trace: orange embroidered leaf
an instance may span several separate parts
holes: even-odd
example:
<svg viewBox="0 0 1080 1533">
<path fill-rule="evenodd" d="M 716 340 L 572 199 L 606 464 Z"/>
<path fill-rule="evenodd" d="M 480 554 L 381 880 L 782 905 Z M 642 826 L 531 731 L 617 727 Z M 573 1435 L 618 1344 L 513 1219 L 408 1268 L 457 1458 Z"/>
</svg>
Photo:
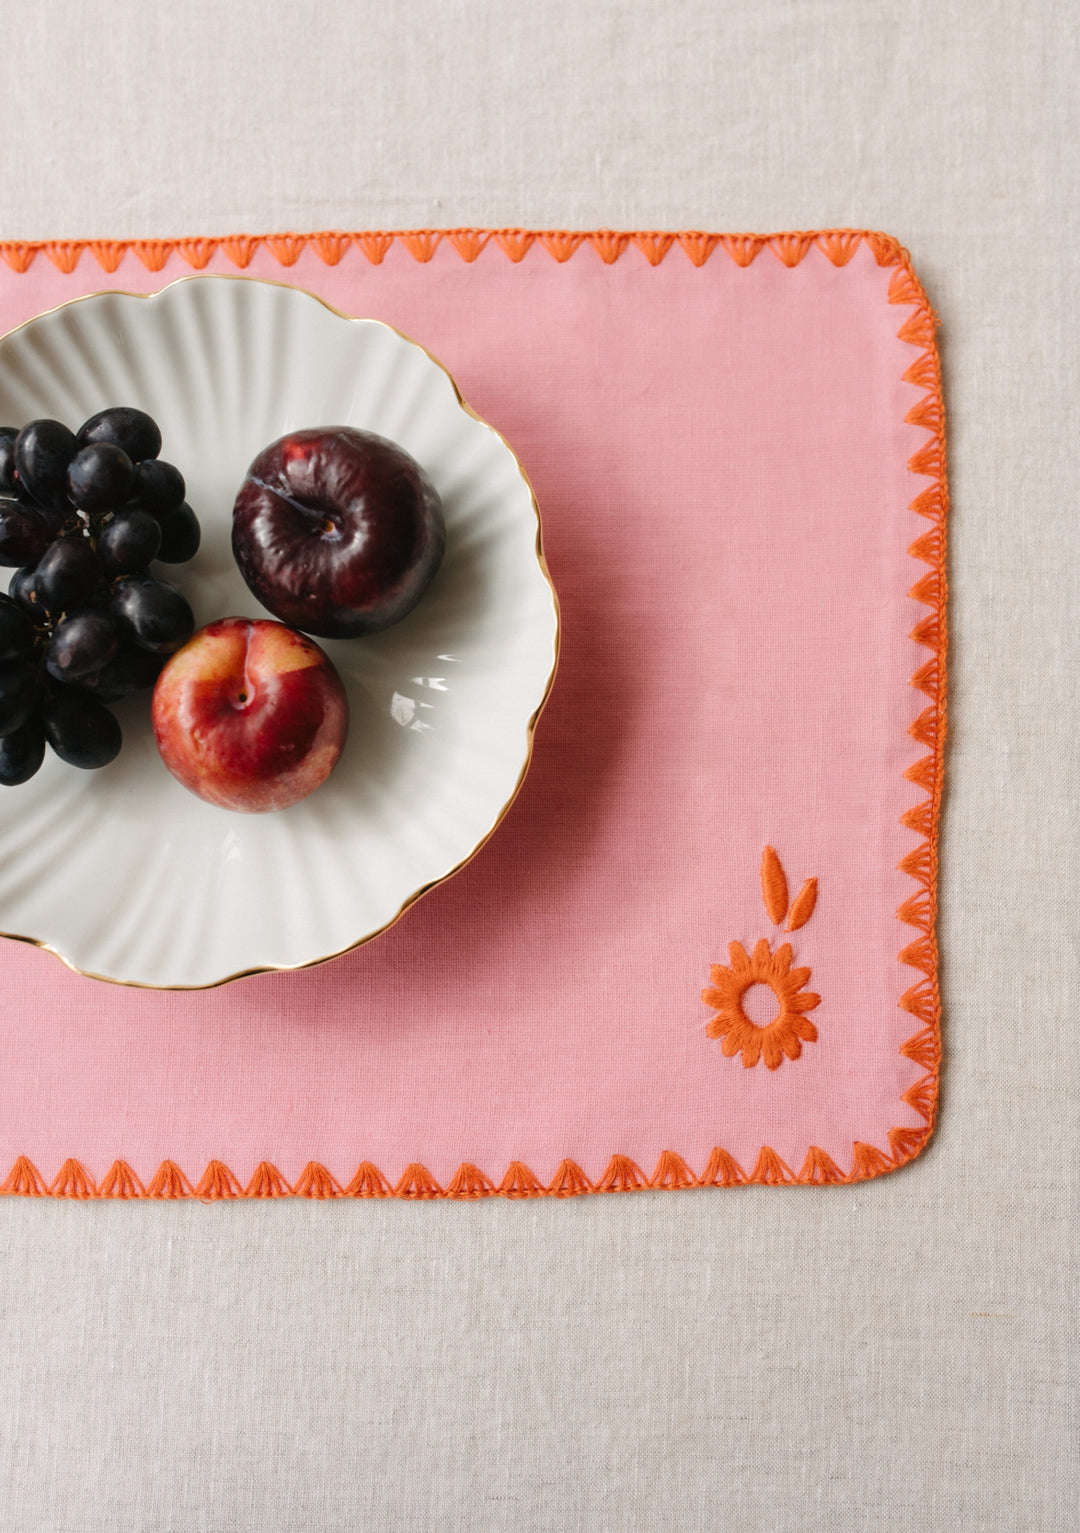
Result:
<svg viewBox="0 0 1080 1533">
<path fill-rule="evenodd" d="M 914 672 L 910 680 L 910 685 L 931 697 L 937 699 L 940 691 L 940 671 L 938 659 L 934 656 Z"/>
<path fill-rule="evenodd" d="M 904 771 L 904 777 L 929 792 L 933 791 L 936 779 L 937 765 L 935 756 L 926 756 Z"/>
<path fill-rule="evenodd" d="M 937 389 L 939 384 L 938 366 L 933 350 L 927 350 L 906 369 L 902 380 L 924 389 Z"/>
<path fill-rule="evenodd" d="M 590 242 L 605 264 L 613 264 L 624 252 L 630 241 L 630 235 L 608 230 L 599 230 L 589 236 Z"/>
<path fill-rule="evenodd" d="M 771 846 L 767 846 L 763 854 L 761 869 L 761 881 L 764 904 L 770 920 L 777 925 L 783 922 L 788 906 L 788 892 L 786 876 L 778 855 Z"/>
<path fill-rule="evenodd" d="M 170 1200 L 187 1198 L 193 1196 L 194 1190 L 182 1170 L 171 1159 L 162 1162 L 146 1190 L 146 1197 Z"/>
<path fill-rule="evenodd" d="M 930 902 L 928 894 L 924 891 L 913 896 L 902 904 L 897 913 L 898 919 L 923 931 L 929 933 L 932 927 Z"/>
<path fill-rule="evenodd" d="M 792 903 L 786 926 L 787 931 L 795 931 L 804 926 L 814 912 L 817 899 L 817 878 L 813 877 L 805 882 L 800 892 Z"/>
<path fill-rule="evenodd" d="M 219 1160 L 211 1160 L 195 1189 L 196 1196 L 204 1201 L 214 1201 L 222 1199 L 231 1199 L 243 1196 L 243 1190 L 232 1172 Z"/>
<path fill-rule="evenodd" d="M 548 1189 L 549 1193 L 558 1197 L 572 1196 L 592 1192 L 594 1187 L 579 1166 L 571 1160 L 565 1158 L 560 1164 Z"/>
<path fill-rule="evenodd" d="M 684 1160 L 676 1152 L 664 1150 L 661 1154 L 649 1184 L 653 1188 L 672 1190 L 697 1186 L 697 1179 Z"/>
<path fill-rule="evenodd" d="M 50 242 L 44 246 L 45 252 L 53 264 L 64 274 L 71 274 L 75 269 L 81 256 L 84 247 L 81 242 Z"/>
<path fill-rule="evenodd" d="M 664 259 L 674 242 L 674 234 L 654 232 L 638 232 L 633 237 L 634 243 L 641 249 L 651 266 L 656 266 Z"/>
<path fill-rule="evenodd" d="M 937 1100 L 937 1084 L 934 1077 L 928 1075 L 922 1079 L 902 1094 L 902 1100 L 916 1111 L 929 1123 L 933 1122 Z"/>
<path fill-rule="evenodd" d="M 534 243 L 536 236 L 530 231 L 518 229 L 506 229 L 495 232 L 495 238 L 497 243 L 510 260 L 516 263 L 521 261 Z"/>
<path fill-rule="evenodd" d="M 909 727 L 909 735 L 918 742 L 932 748 L 936 743 L 938 726 L 938 712 L 936 704 L 932 703 L 922 711 Z"/>
<path fill-rule="evenodd" d="M 489 233 L 475 229 L 459 229 L 447 232 L 447 237 L 453 247 L 467 264 L 475 261 L 491 237 Z"/>
<path fill-rule="evenodd" d="M 117 1159 L 106 1174 L 98 1190 L 101 1197 L 129 1200 L 146 1196 L 146 1190 L 141 1181 L 127 1163 Z"/>
<path fill-rule="evenodd" d="M 842 267 L 848 263 L 861 243 L 862 235 L 857 231 L 832 231 L 819 237 L 817 243 L 835 267 Z"/>
<path fill-rule="evenodd" d="M 684 231 L 677 234 L 678 242 L 695 266 L 700 267 L 710 258 L 720 240 L 720 236 L 697 231 Z"/>
<path fill-rule="evenodd" d="M 102 270 L 110 274 L 116 271 L 123 259 L 126 252 L 126 245 L 120 242 L 93 241 L 89 247 Z"/>
<path fill-rule="evenodd" d="M 324 263 L 329 266 L 337 266 L 353 242 L 348 234 L 333 232 L 327 232 L 309 237 L 309 244 Z"/>
<path fill-rule="evenodd" d="M 925 303 L 925 294 L 910 268 L 901 265 L 894 272 L 889 284 L 888 299 L 891 304 L 908 305 L 920 305 Z"/>
<path fill-rule="evenodd" d="M 446 1188 L 446 1196 L 450 1198 L 472 1199 L 493 1196 L 497 1190 L 491 1180 L 476 1165 L 469 1163 L 462 1163 Z"/>
<path fill-rule="evenodd" d="M 217 247 L 217 241 L 209 239 L 187 239 L 177 242 L 177 248 L 183 259 L 196 270 L 203 270 L 215 254 Z"/>
<path fill-rule="evenodd" d="M 924 934 L 901 950 L 900 961 L 906 965 L 918 969 L 929 977 L 934 974 L 936 966 L 936 957 L 935 946 L 929 937 Z"/>
<path fill-rule="evenodd" d="M 816 1146 L 811 1146 L 797 1179 L 800 1184 L 817 1185 L 832 1185 L 846 1182 L 847 1178 L 828 1154 Z"/>
<path fill-rule="evenodd" d="M 244 1197 L 255 1198 L 268 1198 L 287 1197 L 292 1195 L 292 1190 L 274 1165 L 262 1160 L 256 1168 L 244 1192 Z"/>
<path fill-rule="evenodd" d="M 596 1185 L 596 1191 L 611 1191 L 618 1192 L 641 1189 L 647 1185 L 647 1181 L 640 1169 L 631 1158 L 616 1153 L 611 1159 L 601 1179 Z"/>
<path fill-rule="evenodd" d="M 864 237 L 874 253 L 879 266 L 886 267 L 898 264 L 902 260 L 903 252 L 898 242 L 893 237 L 875 232 L 867 232 Z"/>
<path fill-rule="evenodd" d="M 132 246 L 138 258 L 147 269 L 153 272 L 157 272 L 163 269 L 166 264 L 173 249 L 173 242 L 163 241 L 135 241 Z"/>
<path fill-rule="evenodd" d="M 76 1160 L 70 1158 L 65 1160 L 53 1182 L 48 1189 L 51 1196 L 84 1200 L 95 1196 L 96 1190 L 93 1180 L 88 1171 Z"/>
<path fill-rule="evenodd" d="M 294 1195 L 317 1200 L 332 1198 L 343 1194 L 340 1185 L 328 1170 L 320 1164 L 312 1161 L 308 1163 L 294 1187 Z"/>
<path fill-rule="evenodd" d="M 442 238 L 441 232 L 430 230 L 414 230 L 401 233 L 400 239 L 411 255 L 421 264 L 425 264 L 431 260 Z"/>
<path fill-rule="evenodd" d="M 888 1136 L 895 1163 L 898 1168 L 916 1157 L 928 1141 L 932 1130 L 928 1127 L 921 1129 L 899 1128 L 890 1129 Z"/>
<path fill-rule="evenodd" d="M 905 423 L 922 427 L 936 434 L 942 430 L 943 414 L 940 399 L 931 393 L 909 410 L 905 416 Z"/>
<path fill-rule="evenodd" d="M 542 244 L 557 262 L 564 263 L 571 257 L 584 241 L 586 237 L 584 233 L 573 231 L 548 231 L 540 235 Z"/>
<path fill-rule="evenodd" d="M 800 263 L 815 242 L 813 234 L 797 233 L 788 233 L 775 236 L 768 242 L 773 252 L 787 267 L 792 268 Z"/>
<path fill-rule="evenodd" d="M 903 993 L 898 1003 L 899 1007 L 930 1027 L 936 1023 L 938 1011 L 938 1001 L 935 984 L 929 979 L 923 979 Z"/>
<path fill-rule="evenodd" d="M 34 1165 L 24 1156 L 19 1155 L 16 1160 L 8 1176 L 0 1187 L 0 1193 L 24 1196 L 45 1196 L 48 1192 L 47 1186 Z"/>
<path fill-rule="evenodd" d="M 733 1186 L 746 1184 L 747 1177 L 733 1157 L 726 1151 L 719 1147 L 714 1147 L 699 1182 L 703 1186 Z"/>
<path fill-rule="evenodd" d="M 24 242 L 0 242 L 0 255 L 7 265 L 18 273 L 22 274 L 26 272 L 33 261 L 39 247 Z"/>
<path fill-rule="evenodd" d="M 394 242 L 394 236 L 391 232 L 379 231 L 370 231 L 354 236 L 355 242 L 361 250 L 365 257 L 372 265 L 380 265 Z"/>
<path fill-rule="evenodd" d="M 768 1185 L 784 1185 L 793 1183 L 795 1179 L 793 1172 L 772 1148 L 763 1145 L 749 1179 L 750 1182 Z"/>
<path fill-rule="evenodd" d="M 379 1198 L 392 1196 L 393 1190 L 385 1176 L 370 1162 L 366 1161 L 361 1163 L 353 1177 L 344 1190 L 346 1196 L 357 1198 Z"/>
<path fill-rule="evenodd" d="M 726 235 L 720 237 L 720 241 L 731 258 L 741 267 L 746 267 L 752 263 L 766 242 L 764 237 L 749 235 Z"/>
<path fill-rule="evenodd" d="M 904 814 L 900 819 L 903 824 L 924 838 L 928 839 L 932 833 L 933 823 L 933 804 L 932 800 L 927 799 Z"/>
<path fill-rule="evenodd" d="M 900 1048 L 900 1054 L 916 1063 L 929 1073 L 935 1071 L 939 1062 L 940 1048 L 935 1029 L 931 1027 L 927 1027 L 906 1041 Z"/>
<path fill-rule="evenodd" d="M 939 483 L 929 487 L 918 495 L 910 504 L 910 509 L 930 520 L 940 523 L 944 517 L 946 504 L 946 497 L 943 485 Z"/>
<path fill-rule="evenodd" d="M 943 562 L 944 542 L 940 526 L 934 526 L 914 540 L 909 546 L 908 552 L 912 557 L 940 568 Z"/>
<path fill-rule="evenodd" d="M 283 235 L 267 237 L 264 242 L 274 259 L 283 266 L 290 267 L 295 264 L 306 246 L 307 237 L 290 234 Z"/>
<path fill-rule="evenodd" d="M 409 1163 L 394 1190 L 395 1197 L 422 1199 L 435 1199 L 444 1195 L 438 1184 L 426 1169 L 418 1163 Z"/>
<path fill-rule="evenodd" d="M 230 261 L 239 268 L 244 269 L 249 265 L 261 241 L 249 236 L 235 236 L 221 240 L 221 247 Z"/>
<path fill-rule="evenodd" d="M 922 307 L 914 312 L 903 324 L 897 333 L 898 337 L 906 343 L 928 350 L 933 345 L 936 327 L 935 317 L 929 307 Z"/>
<path fill-rule="evenodd" d="M 871 1145 L 856 1141 L 853 1145 L 853 1160 L 850 1181 L 871 1179 L 894 1168 L 894 1163 L 885 1153 Z"/>
<path fill-rule="evenodd" d="M 529 1168 L 519 1161 L 513 1161 L 509 1166 L 498 1189 L 499 1193 L 505 1197 L 514 1198 L 546 1195 L 547 1191 Z"/>
</svg>

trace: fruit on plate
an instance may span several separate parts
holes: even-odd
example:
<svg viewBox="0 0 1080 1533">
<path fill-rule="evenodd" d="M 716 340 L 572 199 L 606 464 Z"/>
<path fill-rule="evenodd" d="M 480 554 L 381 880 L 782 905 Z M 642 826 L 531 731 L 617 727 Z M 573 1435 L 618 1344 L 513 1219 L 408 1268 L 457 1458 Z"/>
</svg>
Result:
<svg viewBox="0 0 1080 1533">
<path fill-rule="evenodd" d="M 154 688 L 152 712 L 156 742 L 168 770 L 189 790 L 218 807 L 247 812 L 281 810 L 307 796 L 324 782 L 340 758 L 348 728 L 348 707 L 341 679 L 328 657 L 310 638 L 272 620 L 228 617 L 202 628 L 166 662 Z"/>
<path fill-rule="evenodd" d="M 182 593 L 149 573 L 150 561 L 185 562 L 199 546 L 199 522 L 186 502 L 184 478 L 175 467 L 158 459 L 162 433 L 149 415 L 131 407 L 102 410 L 74 433 L 59 421 L 39 418 L 20 428 L 0 426 L 0 564 L 17 565 L 6 596 L 0 596 L 0 786 L 25 782 L 40 767 L 46 742 L 67 763 L 92 770 L 113 760 L 121 746 L 121 727 L 105 705 L 153 684 L 166 656 L 180 647 L 194 631 L 194 616 Z"/>
<path fill-rule="evenodd" d="M 342 639 L 376 633 L 405 617 L 419 601 L 439 569 L 445 546 L 445 524 L 440 496 L 423 468 L 400 446 L 374 433 L 343 426 L 294 431 L 266 447 L 251 464 L 234 504 L 232 544 L 237 564 L 252 593 L 274 616 L 290 626 L 321 637 Z"/>
</svg>

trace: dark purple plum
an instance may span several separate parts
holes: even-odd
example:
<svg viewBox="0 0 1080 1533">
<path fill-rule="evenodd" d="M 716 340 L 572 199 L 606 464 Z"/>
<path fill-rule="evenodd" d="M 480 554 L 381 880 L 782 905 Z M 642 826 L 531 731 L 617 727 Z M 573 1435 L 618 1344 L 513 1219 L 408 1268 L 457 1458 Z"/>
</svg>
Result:
<svg viewBox="0 0 1080 1533">
<path fill-rule="evenodd" d="M 438 571 L 446 543 L 441 497 L 420 465 L 400 447 L 379 435 L 341 426 L 297 431 L 268 446 L 252 463 L 234 504 L 232 546 L 241 574 L 257 599 L 277 618 L 293 628 L 325 638 L 347 638 L 378 632 L 405 617 L 416 605 Z"/>
</svg>

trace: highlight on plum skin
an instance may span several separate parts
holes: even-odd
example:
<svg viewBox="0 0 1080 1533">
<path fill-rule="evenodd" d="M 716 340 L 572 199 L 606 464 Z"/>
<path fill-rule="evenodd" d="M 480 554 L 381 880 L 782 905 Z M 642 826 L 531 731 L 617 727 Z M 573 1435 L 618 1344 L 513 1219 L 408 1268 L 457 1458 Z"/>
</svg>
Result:
<svg viewBox="0 0 1080 1533">
<path fill-rule="evenodd" d="M 199 630 L 165 665 L 154 688 L 152 715 L 156 742 L 167 769 L 191 792 L 220 808 L 249 813 L 271 812 L 290 807 L 321 787 L 339 761 L 348 732 L 348 706 L 342 681 L 329 658 L 313 640 L 273 620 L 228 617 Z"/>
</svg>

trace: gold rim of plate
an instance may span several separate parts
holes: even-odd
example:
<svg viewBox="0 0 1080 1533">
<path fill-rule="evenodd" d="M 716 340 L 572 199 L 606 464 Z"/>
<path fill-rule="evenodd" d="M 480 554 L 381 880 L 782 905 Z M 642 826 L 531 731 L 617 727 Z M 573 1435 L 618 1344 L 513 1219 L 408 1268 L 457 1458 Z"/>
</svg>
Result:
<svg viewBox="0 0 1080 1533">
<path fill-rule="evenodd" d="M 496 437 L 510 455 L 528 491 L 536 523 L 535 553 L 538 566 L 550 590 L 555 620 L 552 663 L 541 699 L 527 722 L 525 758 L 517 780 L 490 827 L 471 851 L 449 870 L 416 890 L 382 926 L 333 951 L 296 964 L 253 966 L 202 984 L 156 984 L 145 981 L 120 979 L 80 967 L 51 944 L 28 935 L 0 930 L 0 938 L 22 942 L 51 954 L 72 971 L 86 978 L 125 987 L 159 991 L 198 991 L 212 989 L 254 975 L 303 971 L 331 961 L 367 944 L 395 925 L 423 896 L 455 876 L 477 856 L 501 825 L 522 787 L 532 759 L 536 725 L 549 698 L 559 664 L 562 635 L 561 609 L 544 553 L 541 514 L 533 487 L 525 468 L 507 439 L 466 402 L 452 374 L 428 348 L 400 329 L 381 320 L 347 314 L 317 294 L 297 284 L 235 273 L 185 275 L 148 294 L 122 289 L 99 289 L 46 309 L 0 335 L 0 344 L 46 317 L 95 299 L 113 296 L 151 301 L 175 288 L 192 283 L 233 282 L 280 288 L 300 293 L 347 323 L 375 324 L 393 333 L 422 352 L 448 379 L 460 408 Z"/>
</svg>

